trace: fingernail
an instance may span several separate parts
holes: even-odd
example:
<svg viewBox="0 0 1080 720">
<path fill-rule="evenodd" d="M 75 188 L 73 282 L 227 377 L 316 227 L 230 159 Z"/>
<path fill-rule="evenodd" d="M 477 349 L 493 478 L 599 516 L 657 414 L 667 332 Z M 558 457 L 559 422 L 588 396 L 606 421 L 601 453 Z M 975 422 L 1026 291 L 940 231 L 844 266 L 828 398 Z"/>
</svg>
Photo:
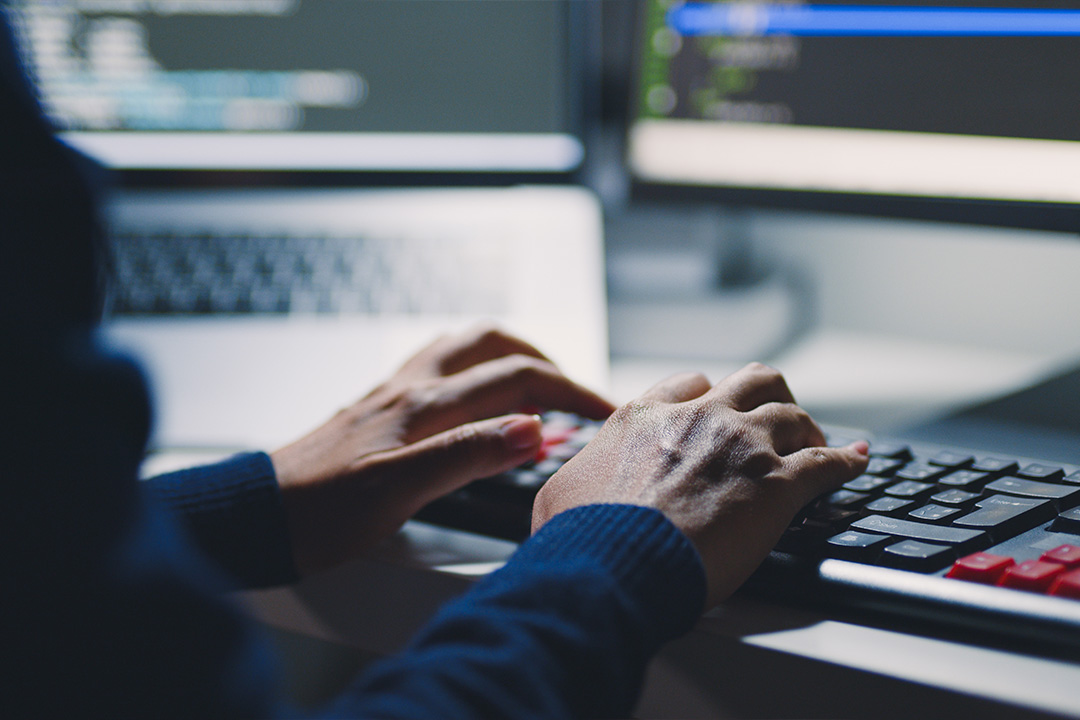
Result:
<svg viewBox="0 0 1080 720">
<path fill-rule="evenodd" d="M 508 446 L 514 450 L 521 451 L 538 447 L 541 441 L 540 428 L 534 416 L 528 419 L 518 418 L 507 421 L 501 428 L 501 432 Z"/>
<path fill-rule="evenodd" d="M 869 444 L 866 440 L 861 440 L 853 443 L 849 446 L 854 450 L 860 454 L 865 456 L 869 454 Z"/>
</svg>

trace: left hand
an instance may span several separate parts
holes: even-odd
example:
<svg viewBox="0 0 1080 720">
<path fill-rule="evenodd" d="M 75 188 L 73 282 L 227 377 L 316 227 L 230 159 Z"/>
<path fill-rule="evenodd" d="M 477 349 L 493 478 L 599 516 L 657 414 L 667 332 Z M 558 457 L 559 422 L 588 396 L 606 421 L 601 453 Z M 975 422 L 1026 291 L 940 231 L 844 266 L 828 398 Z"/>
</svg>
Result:
<svg viewBox="0 0 1080 720">
<path fill-rule="evenodd" d="M 615 408 L 601 397 L 569 380 L 543 354 L 527 343 L 493 328 L 478 328 L 465 334 L 443 337 L 418 353 L 387 381 L 307 436 L 270 455 L 281 487 L 293 543 L 294 560 L 302 575 L 346 561 L 394 532 L 425 504 L 478 478 L 495 475 L 534 458 L 541 444 L 539 419 L 520 411 L 528 406 L 562 410 L 601 420 Z"/>
</svg>

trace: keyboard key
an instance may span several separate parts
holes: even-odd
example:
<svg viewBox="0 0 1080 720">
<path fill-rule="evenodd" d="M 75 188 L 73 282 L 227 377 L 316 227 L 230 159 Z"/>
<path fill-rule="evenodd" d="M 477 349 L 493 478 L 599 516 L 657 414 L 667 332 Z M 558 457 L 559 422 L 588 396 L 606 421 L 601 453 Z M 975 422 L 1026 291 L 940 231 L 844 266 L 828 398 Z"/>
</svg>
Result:
<svg viewBox="0 0 1080 720">
<path fill-rule="evenodd" d="M 1063 479 L 1064 482 L 1080 485 L 1080 470 L 1067 474 Z"/>
<path fill-rule="evenodd" d="M 932 572 L 947 566 L 955 560 L 957 553 L 952 547 L 910 540 L 906 540 L 886 547 L 883 551 L 880 560 L 881 564 L 890 567 L 918 572 Z"/>
<path fill-rule="evenodd" d="M 891 535 L 897 537 L 956 546 L 962 548 L 965 552 L 977 550 L 989 540 L 987 533 L 976 529 L 942 526 L 877 515 L 873 515 L 853 522 L 850 529 L 866 532 Z"/>
<path fill-rule="evenodd" d="M 931 482 L 940 477 L 948 473 L 950 469 L 918 462 L 911 462 L 903 468 L 894 473 L 894 477 L 901 480 L 905 480 Z"/>
<path fill-rule="evenodd" d="M 916 480 L 931 481 L 944 475 L 948 472 L 948 468 L 920 462 L 913 462 L 906 465 L 893 473 L 893 477 L 903 480 Z"/>
<path fill-rule="evenodd" d="M 913 457 L 910 447 L 906 443 L 878 440 L 874 440 L 870 446 L 870 457 L 877 457 L 897 459 L 907 461 Z"/>
<path fill-rule="evenodd" d="M 1080 486 L 1075 486 L 1036 481 L 1014 477 L 1002 477 L 988 484 L 985 489 L 990 491 L 1031 498 L 1052 500 L 1059 509 L 1065 509 L 1080 504 Z"/>
<path fill-rule="evenodd" d="M 928 496 L 935 490 L 935 486 L 930 483 L 910 481 L 911 480 L 898 483 L 886 489 L 885 492 L 889 496 L 912 500 L 917 500 Z"/>
<path fill-rule="evenodd" d="M 931 501 L 938 504 L 956 507 L 966 507 L 972 504 L 982 496 L 980 494 L 958 489 L 949 489 L 931 496 Z"/>
<path fill-rule="evenodd" d="M 1035 527 L 1053 516 L 1053 505 L 1050 500 L 994 495 L 976 502 L 977 510 L 953 521 L 953 526 L 960 528 L 978 529 L 989 531 L 994 539 L 998 542 Z"/>
<path fill-rule="evenodd" d="M 963 557 L 956 561 L 951 569 L 946 573 L 946 577 L 991 585 L 996 585 L 1007 569 L 1015 564 L 1014 558 L 980 552 Z"/>
<path fill-rule="evenodd" d="M 1036 560 L 1028 560 L 1007 569 L 998 584 L 1003 587 L 1033 592 L 1044 593 L 1049 590 L 1055 578 L 1065 571 L 1065 566 L 1055 563 L 1049 563 Z"/>
<path fill-rule="evenodd" d="M 995 457 L 986 457 L 977 460 L 971 467 L 972 470 L 994 473 L 1007 473 L 1015 471 L 1018 467 L 1018 463 L 1012 460 Z"/>
<path fill-rule="evenodd" d="M 875 457 L 871 457 L 865 474 L 882 476 L 886 476 L 891 474 L 904 465 L 903 460 Z"/>
<path fill-rule="evenodd" d="M 1080 508 L 1075 508 L 1061 512 L 1048 529 L 1054 532 L 1060 532 L 1080 535 Z"/>
<path fill-rule="evenodd" d="M 1071 569 L 1080 567 L 1080 547 L 1072 545 L 1063 545 L 1041 554 L 1040 560 L 1047 562 L 1057 563 Z"/>
<path fill-rule="evenodd" d="M 935 454 L 928 460 L 929 464 L 953 468 L 958 468 L 967 466 L 974 462 L 974 457 L 968 454 L 949 451 L 942 451 Z"/>
<path fill-rule="evenodd" d="M 812 522 L 825 526 L 831 532 L 844 528 L 861 515 L 858 511 L 828 504 L 826 501 L 813 505 L 808 511 L 804 522 Z"/>
<path fill-rule="evenodd" d="M 854 531 L 848 531 L 829 538 L 826 542 L 828 555 L 834 558 L 861 561 L 872 561 L 879 553 L 883 546 L 895 540 L 890 536 Z"/>
<path fill-rule="evenodd" d="M 1049 594 L 1058 597 L 1074 599 L 1080 599 L 1080 570 L 1073 570 L 1057 576 L 1049 589 Z"/>
<path fill-rule="evenodd" d="M 1050 481 L 1059 480 L 1064 477 L 1065 473 L 1061 467 L 1038 463 L 1031 463 L 1018 470 L 1016 474 L 1021 477 L 1034 480 L 1041 480 Z"/>
<path fill-rule="evenodd" d="M 846 490 L 869 493 L 887 486 L 893 482 L 893 479 L 882 477 L 864 474 L 842 486 Z"/>
<path fill-rule="evenodd" d="M 940 484 L 970 490 L 976 490 L 981 488 L 985 482 L 992 477 L 990 473 L 971 470 L 959 470 L 941 477 L 936 481 Z"/>
<path fill-rule="evenodd" d="M 905 513 L 915 506 L 914 501 L 891 497 L 882 497 L 866 505 L 864 509 L 870 512 L 878 514 L 889 515 L 900 514 Z"/>
<path fill-rule="evenodd" d="M 927 504 L 909 513 L 908 518 L 917 521 L 935 523 L 943 522 L 963 511 L 957 507 L 950 507 L 934 504 Z"/>
<path fill-rule="evenodd" d="M 869 494 L 843 489 L 832 493 L 825 498 L 824 502 L 832 506 L 848 509 L 858 508 L 871 498 Z"/>
</svg>

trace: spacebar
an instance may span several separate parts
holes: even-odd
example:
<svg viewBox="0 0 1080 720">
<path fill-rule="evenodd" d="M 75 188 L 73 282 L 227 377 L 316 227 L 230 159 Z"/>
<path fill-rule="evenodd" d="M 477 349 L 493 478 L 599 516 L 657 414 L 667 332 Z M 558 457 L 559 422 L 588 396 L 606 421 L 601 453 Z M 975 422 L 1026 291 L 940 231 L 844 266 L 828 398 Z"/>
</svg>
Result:
<svg viewBox="0 0 1080 720">
<path fill-rule="evenodd" d="M 872 515 L 850 524 L 852 529 L 874 533 L 878 533 L 915 540 L 953 545 L 967 544 L 977 540 L 986 535 L 983 531 L 941 526 L 936 526 L 877 515 Z"/>
</svg>

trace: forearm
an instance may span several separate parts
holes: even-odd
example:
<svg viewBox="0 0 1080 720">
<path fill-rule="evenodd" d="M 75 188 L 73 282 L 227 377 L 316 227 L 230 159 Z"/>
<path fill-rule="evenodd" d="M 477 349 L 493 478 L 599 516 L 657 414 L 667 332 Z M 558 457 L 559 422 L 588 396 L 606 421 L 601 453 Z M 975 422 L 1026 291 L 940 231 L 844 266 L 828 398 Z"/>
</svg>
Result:
<svg viewBox="0 0 1080 720">
<path fill-rule="evenodd" d="M 574 509 L 556 518 L 518 551 L 506 567 L 442 610 L 402 654 L 374 668 L 333 710 L 332 715 L 395 717 L 582 717 L 627 716 L 637 699 L 641 677 L 650 658 L 666 642 L 690 629 L 702 610 L 705 596 L 704 574 L 696 553 L 686 538 L 658 512 L 639 507 L 610 505 Z"/>
</svg>

